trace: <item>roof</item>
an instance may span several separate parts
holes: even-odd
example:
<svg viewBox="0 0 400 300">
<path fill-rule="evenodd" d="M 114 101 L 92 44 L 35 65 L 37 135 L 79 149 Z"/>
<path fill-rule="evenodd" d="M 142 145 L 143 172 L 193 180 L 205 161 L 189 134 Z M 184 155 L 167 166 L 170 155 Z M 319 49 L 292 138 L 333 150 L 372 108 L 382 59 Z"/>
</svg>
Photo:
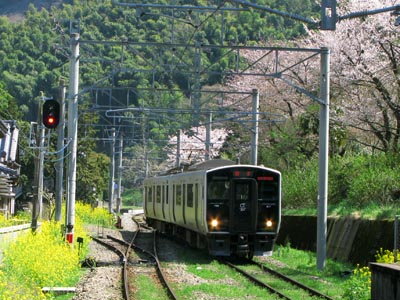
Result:
<svg viewBox="0 0 400 300">
<path fill-rule="evenodd" d="M 188 171 L 206 170 L 224 166 L 232 165 L 236 165 L 235 164 L 234 162 L 230 160 L 220 159 L 213 159 L 215 160 L 210 160 L 198 163 L 191 166 L 189 166 Z"/>
</svg>

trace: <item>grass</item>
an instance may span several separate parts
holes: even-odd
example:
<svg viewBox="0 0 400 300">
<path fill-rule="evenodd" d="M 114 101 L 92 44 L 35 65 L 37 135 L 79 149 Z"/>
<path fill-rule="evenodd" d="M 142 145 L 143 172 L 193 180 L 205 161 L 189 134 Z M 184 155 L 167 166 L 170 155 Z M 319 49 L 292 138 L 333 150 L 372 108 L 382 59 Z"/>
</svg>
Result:
<svg viewBox="0 0 400 300">
<path fill-rule="evenodd" d="M 316 264 L 316 254 L 312 252 L 298 250 L 285 246 L 277 246 L 272 256 L 268 258 L 259 258 L 258 260 L 264 263 L 271 268 L 276 270 L 296 280 L 325 294 L 338 299 L 345 293 L 345 287 L 351 273 L 354 268 L 351 264 L 347 264 L 334 261 L 330 259 L 326 259 L 326 266 L 323 271 L 318 270 Z"/>
<path fill-rule="evenodd" d="M 177 247 L 175 253 L 169 257 L 162 259 L 164 267 L 169 270 L 178 269 L 182 271 L 175 271 L 170 273 L 171 278 L 178 278 L 171 283 L 175 292 L 180 299 L 220 299 L 224 300 L 243 299 L 275 299 L 275 296 L 267 295 L 266 291 L 256 286 L 230 268 L 220 263 L 212 257 L 206 254 L 205 251 L 196 250 L 182 245 L 182 247 Z M 352 271 L 354 267 L 347 264 L 342 264 L 328 259 L 326 263 L 326 267 L 324 271 L 317 271 L 315 253 L 296 250 L 289 247 L 277 246 L 272 257 L 256 257 L 256 259 L 272 268 L 276 269 L 311 287 L 336 299 L 341 299 L 345 291 L 345 287 L 349 278 L 346 274 Z M 310 299 L 305 297 L 297 291 L 291 295 L 292 299 Z"/>
<path fill-rule="evenodd" d="M 156 299 L 161 300 L 165 300 L 169 299 L 166 293 L 162 291 L 162 290 L 159 285 L 156 285 L 154 281 L 149 277 L 145 275 L 140 275 L 136 277 L 135 277 L 132 283 L 132 287 L 133 286 L 136 288 L 135 297 L 137 299 L 148 300 L 152 300 Z"/>
<path fill-rule="evenodd" d="M 400 215 L 400 204 L 391 203 L 386 205 L 381 205 L 373 203 L 361 208 L 355 207 L 348 203 L 342 203 L 338 205 L 328 205 L 328 217 L 346 217 L 350 216 L 363 218 L 366 219 L 375 219 L 377 220 L 394 219 L 395 215 Z M 317 212 L 316 206 L 312 208 L 288 209 L 283 208 L 282 213 L 284 215 L 314 216 L 316 216 Z"/>
</svg>

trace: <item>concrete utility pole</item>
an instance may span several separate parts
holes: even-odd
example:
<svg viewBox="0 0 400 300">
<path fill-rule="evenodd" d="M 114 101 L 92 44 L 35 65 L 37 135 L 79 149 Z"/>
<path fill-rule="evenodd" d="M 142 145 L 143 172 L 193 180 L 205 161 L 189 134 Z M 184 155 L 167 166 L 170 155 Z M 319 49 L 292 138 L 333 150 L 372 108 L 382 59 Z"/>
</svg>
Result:
<svg viewBox="0 0 400 300">
<path fill-rule="evenodd" d="M 122 201 L 121 195 L 122 193 L 122 173 L 123 165 L 122 167 L 123 149 L 123 136 L 124 135 L 120 134 L 120 140 L 119 138 L 120 143 L 119 152 L 119 157 L 118 176 L 117 197 L 117 213 L 120 213 L 120 209 Z"/>
<path fill-rule="evenodd" d="M 66 89 L 64 80 L 62 79 L 60 82 L 59 92 L 60 114 L 60 122 L 57 131 L 58 136 L 57 139 L 57 151 L 56 174 L 55 201 L 55 221 L 61 221 L 62 206 L 63 192 L 63 184 L 64 174 L 63 170 L 64 158 L 64 140 L 65 118 L 65 99 Z"/>
<path fill-rule="evenodd" d="M 114 159 L 115 153 L 115 128 L 112 128 L 111 131 L 111 153 L 110 157 L 111 161 L 110 168 L 110 172 L 109 191 L 109 212 L 112 213 L 113 213 L 114 192 L 114 183 L 115 163 L 115 157 Z"/>
<path fill-rule="evenodd" d="M 42 122 L 42 107 L 44 99 L 43 93 L 41 94 L 38 105 L 38 135 L 39 139 L 38 143 L 39 145 L 37 155 L 34 162 L 35 168 L 35 172 L 33 189 L 34 193 L 33 198 L 33 203 L 32 214 L 31 227 L 33 232 L 37 230 L 38 224 L 38 220 L 42 218 L 43 204 L 43 176 L 44 154 L 45 128 Z"/>
<path fill-rule="evenodd" d="M 329 109 L 330 69 L 330 50 L 327 48 L 321 48 L 321 67 L 320 90 L 320 97 L 321 101 L 320 106 L 319 144 L 319 176 L 318 199 L 318 209 L 317 232 L 317 268 L 322 271 L 325 267 L 326 251 L 327 225 L 327 213 L 328 191 L 328 167 L 329 133 Z"/>
<path fill-rule="evenodd" d="M 251 164 L 256 165 L 258 164 L 258 148 L 259 122 L 259 93 L 257 89 L 253 89 L 252 92 L 252 123 L 253 129 L 252 129 L 251 150 Z"/>
<path fill-rule="evenodd" d="M 75 205 L 76 191 L 76 179 L 77 139 L 78 117 L 78 100 L 79 78 L 79 33 L 73 32 L 75 33 L 71 33 L 70 45 L 71 49 L 70 66 L 70 77 L 68 101 L 68 138 L 70 142 L 70 146 L 69 147 L 70 151 L 68 169 L 68 193 L 66 221 L 66 239 L 72 246 L 74 242 Z"/>
</svg>

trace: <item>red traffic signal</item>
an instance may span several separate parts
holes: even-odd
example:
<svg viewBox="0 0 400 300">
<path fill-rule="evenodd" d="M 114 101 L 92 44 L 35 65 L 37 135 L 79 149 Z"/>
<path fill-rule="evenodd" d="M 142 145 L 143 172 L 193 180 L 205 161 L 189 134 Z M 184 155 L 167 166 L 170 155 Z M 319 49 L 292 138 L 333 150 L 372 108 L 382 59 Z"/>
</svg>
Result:
<svg viewBox="0 0 400 300">
<path fill-rule="evenodd" d="M 57 100 L 51 99 L 52 100 L 47 100 L 43 103 L 42 112 L 42 121 L 44 126 L 48 128 L 53 129 L 57 127 L 59 123 L 60 115 L 60 106 Z"/>
</svg>

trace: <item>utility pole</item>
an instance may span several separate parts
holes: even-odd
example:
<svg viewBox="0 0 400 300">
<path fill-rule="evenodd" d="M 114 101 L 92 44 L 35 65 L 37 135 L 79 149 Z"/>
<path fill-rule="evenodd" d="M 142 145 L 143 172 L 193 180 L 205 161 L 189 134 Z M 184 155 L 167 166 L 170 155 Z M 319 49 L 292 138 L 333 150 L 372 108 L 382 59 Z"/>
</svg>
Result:
<svg viewBox="0 0 400 300">
<path fill-rule="evenodd" d="M 120 213 L 120 209 L 122 201 L 121 195 L 122 193 L 122 173 L 123 165 L 122 167 L 123 149 L 123 136 L 124 135 L 120 134 L 120 140 L 119 138 L 120 143 L 119 152 L 119 158 L 118 177 L 117 196 L 117 213 Z"/>
<path fill-rule="evenodd" d="M 38 129 L 39 145 L 37 155 L 34 162 L 35 168 L 35 173 L 33 189 L 34 191 L 33 199 L 34 203 L 33 204 L 31 225 L 32 231 L 35 232 L 38 226 L 38 219 L 42 219 L 43 203 L 43 176 L 44 154 L 45 126 L 42 123 L 42 107 L 44 99 L 42 91 L 39 98 L 38 109 Z"/>
<path fill-rule="evenodd" d="M 251 131 L 252 132 L 251 145 L 251 164 L 253 165 L 257 165 L 258 161 L 258 148 L 259 122 L 259 94 L 257 89 L 253 89 L 252 92 L 252 127 L 253 127 Z"/>
<path fill-rule="evenodd" d="M 70 64 L 70 74 L 68 110 L 68 138 L 70 142 L 69 150 L 70 150 L 68 169 L 68 193 L 66 221 L 66 240 L 73 246 L 74 240 L 75 207 L 76 189 L 76 179 L 77 139 L 78 117 L 78 100 L 79 78 L 79 40 L 80 36 L 78 32 L 72 32 L 70 42 L 71 51 Z"/>
<path fill-rule="evenodd" d="M 110 168 L 109 190 L 109 212 L 112 213 L 113 213 L 114 192 L 114 180 L 115 160 L 114 158 L 115 154 L 115 128 L 112 128 L 111 131 L 111 153 L 110 157 L 111 161 Z"/>
<path fill-rule="evenodd" d="M 329 109 L 330 69 L 330 50 L 327 48 L 321 48 L 321 67 L 320 90 L 320 97 L 321 101 L 320 106 L 319 144 L 319 175 L 318 198 L 318 208 L 317 231 L 317 268 L 322 271 L 325 267 L 326 251 L 327 225 L 327 213 L 328 191 L 328 161 L 329 139 Z"/>
<path fill-rule="evenodd" d="M 65 118 L 65 96 L 66 90 L 65 83 L 62 78 L 60 81 L 59 93 L 60 113 L 60 123 L 56 130 L 58 135 L 57 140 L 57 151 L 56 174 L 55 201 L 55 221 L 61 221 L 62 204 L 63 194 L 63 180 L 64 174 L 63 170 L 64 158 L 64 140 Z"/>
</svg>

